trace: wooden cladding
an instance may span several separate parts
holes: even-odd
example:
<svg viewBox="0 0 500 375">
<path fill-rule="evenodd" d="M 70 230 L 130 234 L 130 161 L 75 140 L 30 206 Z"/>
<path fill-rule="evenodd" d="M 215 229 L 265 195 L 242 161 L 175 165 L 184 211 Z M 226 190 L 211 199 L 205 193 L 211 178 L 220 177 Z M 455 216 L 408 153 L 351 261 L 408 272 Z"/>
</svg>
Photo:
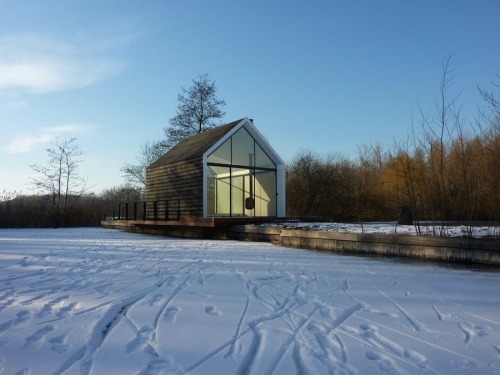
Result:
<svg viewBox="0 0 500 375">
<path fill-rule="evenodd" d="M 185 160 L 166 165 L 161 165 L 148 168 L 146 172 L 146 201 L 165 201 L 178 202 L 181 217 L 194 216 L 203 216 L 203 169 L 202 158 L 197 157 Z M 154 214 L 149 212 L 152 208 L 148 208 L 148 217 Z"/>
</svg>

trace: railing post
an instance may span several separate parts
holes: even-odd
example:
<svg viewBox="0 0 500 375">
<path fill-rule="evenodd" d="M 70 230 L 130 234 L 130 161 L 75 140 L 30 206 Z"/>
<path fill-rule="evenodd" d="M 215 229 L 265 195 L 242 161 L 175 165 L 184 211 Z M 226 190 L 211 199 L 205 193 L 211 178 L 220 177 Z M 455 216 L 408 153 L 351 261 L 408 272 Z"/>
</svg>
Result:
<svg viewBox="0 0 500 375">
<path fill-rule="evenodd" d="M 125 203 L 125 220 L 128 220 L 129 204 L 127 203 L 129 202 Z"/>
<path fill-rule="evenodd" d="M 137 202 L 134 202 L 134 220 L 137 220 Z"/>
<path fill-rule="evenodd" d="M 180 199 L 178 199 L 177 215 L 177 221 L 181 220 L 180 219 Z"/>
<path fill-rule="evenodd" d="M 147 219 L 147 213 L 146 211 L 147 207 L 147 203 L 145 200 L 143 203 L 143 220 L 146 221 Z"/>
<path fill-rule="evenodd" d="M 116 219 L 120 220 L 121 218 L 121 203 L 118 203 L 118 218 Z"/>
<path fill-rule="evenodd" d="M 153 212 L 154 220 L 157 220 L 157 201 L 155 201 L 157 200 L 153 201 Z"/>
<path fill-rule="evenodd" d="M 169 219 L 169 200 L 165 200 L 165 221 L 168 221 Z"/>
</svg>

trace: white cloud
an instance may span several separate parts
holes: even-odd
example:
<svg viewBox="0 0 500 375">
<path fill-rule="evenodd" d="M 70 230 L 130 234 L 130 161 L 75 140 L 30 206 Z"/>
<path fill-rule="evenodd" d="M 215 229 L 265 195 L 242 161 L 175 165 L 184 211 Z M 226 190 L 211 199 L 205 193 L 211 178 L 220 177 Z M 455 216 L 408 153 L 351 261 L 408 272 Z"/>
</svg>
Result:
<svg viewBox="0 0 500 375">
<path fill-rule="evenodd" d="M 26 107 L 27 105 L 26 101 L 21 99 L 10 98 L 9 100 L 9 98 L 5 100 L 0 99 L 0 113 L 6 113 L 18 110 Z"/>
<path fill-rule="evenodd" d="M 62 125 L 43 128 L 43 131 L 49 134 L 55 134 L 70 133 L 72 134 L 83 133 L 96 127 L 95 125 L 70 124 L 65 124 L 67 125 Z"/>
<path fill-rule="evenodd" d="M 0 38 L 0 90 L 17 91 L 35 93 L 44 93 L 54 91 L 82 88 L 99 82 L 121 73 L 125 68 L 125 63 L 112 56 L 113 50 L 124 47 L 134 39 L 133 37 L 127 38 L 118 38 L 111 36 L 102 39 L 90 40 L 86 38 L 75 38 L 71 40 L 51 35 L 18 34 Z"/>
<path fill-rule="evenodd" d="M 8 154 L 20 154 L 29 152 L 36 148 L 40 145 L 47 144 L 53 141 L 58 137 L 65 135 L 75 136 L 75 135 L 84 133 L 96 127 L 94 126 L 95 125 L 71 124 L 42 128 L 40 131 L 33 134 L 28 134 L 24 133 L 19 135 L 13 140 L 6 145 L 5 149 Z"/>
<path fill-rule="evenodd" d="M 26 134 L 22 134 L 15 139 L 7 145 L 6 150 L 8 153 L 13 154 L 25 153 L 30 151 L 40 144 L 48 143 L 55 138 L 49 134 L 33 135 Z"/>
</svg>

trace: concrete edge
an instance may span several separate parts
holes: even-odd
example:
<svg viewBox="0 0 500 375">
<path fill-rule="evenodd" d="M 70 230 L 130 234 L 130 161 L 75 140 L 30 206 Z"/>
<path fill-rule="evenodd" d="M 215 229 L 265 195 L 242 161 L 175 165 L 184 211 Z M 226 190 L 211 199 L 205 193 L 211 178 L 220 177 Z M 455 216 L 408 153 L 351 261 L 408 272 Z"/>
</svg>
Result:
<svg viewBox="0 0 500 375">
<path fill-rule="evenodd" d="M 102 222 L 103 227 L 139 233 L 165 235 L 176 237 L 216 239 L 226 239 L 261 242 L 270 242 L 281 246 L 339 253 L 366 254 L 423 259 L 475 264 L 500 265 L 500 239 L 476 239 L 454 238 L 423 236 L 346 233 L 283 229 L 279 227 L 254 225 L 236 225 L 226 228 L 215 228 L 184 226 L 180 225 L 172 226 L 147 225 L 129 222 L 124 223 L 116 222 Z"/>
</svg>

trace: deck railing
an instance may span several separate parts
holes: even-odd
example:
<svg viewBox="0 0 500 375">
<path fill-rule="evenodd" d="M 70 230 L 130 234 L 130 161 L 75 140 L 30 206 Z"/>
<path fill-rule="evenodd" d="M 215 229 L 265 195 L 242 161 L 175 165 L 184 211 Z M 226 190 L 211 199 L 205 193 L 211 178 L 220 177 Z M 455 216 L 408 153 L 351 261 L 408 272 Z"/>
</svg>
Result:
<svg viewBox="0 0 500 375">
<path fill-rule="evenodd" d="M 181 217 L 188 216 L 186 217 L 200 216 L 200 213 L 190 210 L 181 208 L 181 199 L 171 199 L 169 200 L 143 201 L 133 202 L 122 202 L 118 204 L 118 213 L 117 220 L 144 220 L 142 221 L 151 220 L 178 221 Z"/>
</svg>

